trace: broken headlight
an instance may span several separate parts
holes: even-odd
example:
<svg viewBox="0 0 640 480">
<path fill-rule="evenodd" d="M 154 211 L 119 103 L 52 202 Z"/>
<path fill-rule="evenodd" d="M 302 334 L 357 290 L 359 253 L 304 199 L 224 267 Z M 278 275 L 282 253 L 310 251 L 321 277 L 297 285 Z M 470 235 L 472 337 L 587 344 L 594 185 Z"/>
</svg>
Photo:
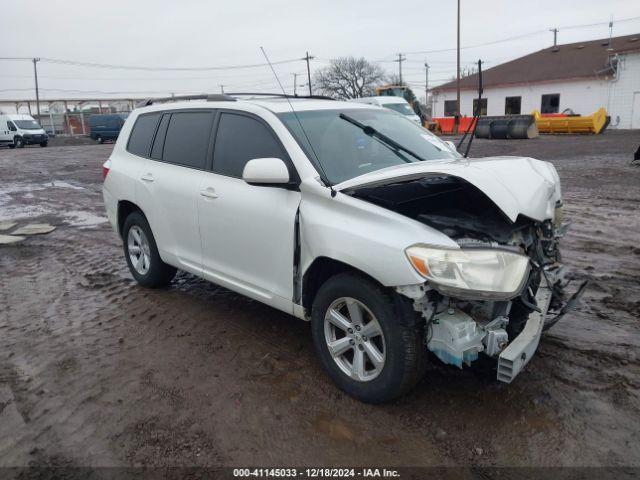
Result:
<svg viewBox="0 0 640 480">
<path fill-rule="evenodd" d="M 446 295 L 466 299 L 486 299 L 507 300 L 519 294 L 527 277 L 529 268 L 529 257 L 507 250 L 478 248 L 452 249 L 422 245 L 416 245 L 406 249 L 406 254 L 413 267 L 424 277 L 433 283 L 435 289 Z"/>
</svg>

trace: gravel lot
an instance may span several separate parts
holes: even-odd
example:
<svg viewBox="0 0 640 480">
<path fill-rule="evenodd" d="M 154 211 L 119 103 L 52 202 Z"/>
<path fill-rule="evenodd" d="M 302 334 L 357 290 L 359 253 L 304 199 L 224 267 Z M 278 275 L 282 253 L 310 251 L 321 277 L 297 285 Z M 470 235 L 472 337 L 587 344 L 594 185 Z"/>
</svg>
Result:
<svg viewBox="0 0 640 480">
<path fill-rule="evenodd" d="M 480 367 L 457 370 L 433 361 L 423 382 L 408 396 L 386 406 L 366 406 L 340 393 L 323 373 L 312 349 L 309 324 L 186 274 L 179 274 L 171 288 L 152 292 L 136 286 L 126 268 L 120 242 L 105 221 L 102 204 L 100 167 L 113 145 L 55 146 L 0 151 L 0 220 L 50 222 L 58 227 L 53 233 L 31 237 L 16 246 L 0 246 L 0 466 L 223 466 L 236 465 L 428 466 L 435 465 L 500 466 L 640 466 L 640 167 L 629 163 L 640 141 L 640 132 L 607 132 L 599 137 L 549 136 L 527 141 L 474 141 L 473 155 L 503 154 L 532 156 L 554 162 L 563 182 L 566 217 L 574 222 L 563 244 L 564 257 L 576 280 L 593 279 L 581 307 L 544 335 L 538 354 L 512 385 L 497 384 L 492 373 Z"/>
</svg>

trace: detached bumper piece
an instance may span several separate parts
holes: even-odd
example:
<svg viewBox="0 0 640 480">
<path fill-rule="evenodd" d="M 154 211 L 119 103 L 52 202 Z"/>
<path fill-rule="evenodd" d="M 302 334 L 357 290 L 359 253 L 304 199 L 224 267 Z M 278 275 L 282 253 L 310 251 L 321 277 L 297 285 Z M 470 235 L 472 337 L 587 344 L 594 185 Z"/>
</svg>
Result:
<svg viewBox="0 0 640 480">
<path fill-rule="evenodd" d="M 510 384 L 530 360 L 537 349 L 545 322 L 545 318 L 551 301 L 552 294 L 552 290 L 543 276 L 536 297 L 536 302 L 540 312 L 535 311 L 531 313 L 527 322 L 521 333 L 503 350 L 498 359 L 497 380 Z"/>
<path fill-rule="evenodd" d="M 579 287 L 577 291 L 573 294 L 556 315 L 552 317 L 548 317 L 545 319 L 544 330 L 547 330 L 557 323 L 562 317 L 571 310 L 578 304 L 588 285 L 590 281 L 586 280 Z"/>
</svg>

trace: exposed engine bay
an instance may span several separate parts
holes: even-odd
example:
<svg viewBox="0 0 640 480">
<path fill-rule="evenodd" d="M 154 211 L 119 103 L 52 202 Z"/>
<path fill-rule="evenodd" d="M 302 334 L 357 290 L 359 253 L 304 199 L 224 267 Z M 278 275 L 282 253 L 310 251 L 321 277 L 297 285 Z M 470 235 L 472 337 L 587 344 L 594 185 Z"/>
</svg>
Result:
<svg viewBox="0 0 640 480">
<path fill-rule="evenodd" d="M 401 293 L 413 299 L 415 308 L 426 319 L 425 339 L 426 347 L 445 363 L 458 366 L 469 365 L 481 354 L 498 359 L 498 379 L 509 383 L 526 364 L 537 347 L 541 331 L 555 324 L 578 299 L 584 289 L 583 284 L 568 303 L 564 297 L 565 278 L 558 243 L 568 226 L 562 224 L 562 203 L 557 202 L 554 218 L 539 222 L 520 215 L 513 222 L 481 190 L 465 180 L 451 175 L 434 174 L 413 180 L 359 188 L 350 192 L 353 196 L 417 220 L 447 235 L 463 248 L 479 247 L 509 250 L 528 257 L 530 266 L 528 276 L 520 291 L 510 298 L 501 300 L 492 300 L 464 293 L 454 296 L 441 292 L 437 285 L 427 282 L 418 289 L 410 287 L 398 287 Z"/>
</svg>

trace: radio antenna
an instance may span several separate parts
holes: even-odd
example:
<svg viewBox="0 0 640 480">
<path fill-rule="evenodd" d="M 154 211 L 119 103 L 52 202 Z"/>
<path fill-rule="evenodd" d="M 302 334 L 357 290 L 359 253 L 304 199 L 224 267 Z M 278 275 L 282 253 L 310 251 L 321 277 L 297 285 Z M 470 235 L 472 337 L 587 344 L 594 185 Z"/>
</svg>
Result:
<svg viewBox="0 0 640 480">
<path fill-rule="evenodd" d="M 263 47 L 261 45 L 260 49 L 273 73 L 279 86 L 282 91 L 299 126 L 315 158 L 316 163 L 319 167 L 323 182 L 328 186 L 331 192 L 331 198 L 335 197 L 337 192 L 333 188 L 333 186 L 329 180 L 317 154 L 303 126 L 301 121 L 296 112 L 278 76 Z"/>
</svg>

